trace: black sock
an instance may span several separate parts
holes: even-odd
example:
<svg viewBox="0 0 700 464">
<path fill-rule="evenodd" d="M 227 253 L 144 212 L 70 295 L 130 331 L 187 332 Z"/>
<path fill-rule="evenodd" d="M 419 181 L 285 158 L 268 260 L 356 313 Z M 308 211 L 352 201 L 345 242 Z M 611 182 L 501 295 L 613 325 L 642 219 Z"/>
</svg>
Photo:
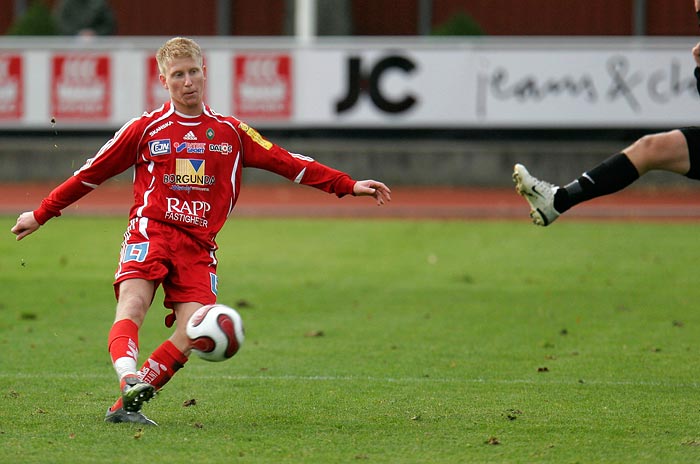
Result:
<svg viewBox="0 0 700 464">
<path fill-rule="evenodd" d="M 639 178 L 639 173 L 629 159 L 623 152 L 610 157 L 594 168 L 586 172 L 576 180 L 557 190 L 554 199 L 554 207 L 560 214 L 580 203 L 597 197 L 614 193 L 628 186 Z"/>
</svg>

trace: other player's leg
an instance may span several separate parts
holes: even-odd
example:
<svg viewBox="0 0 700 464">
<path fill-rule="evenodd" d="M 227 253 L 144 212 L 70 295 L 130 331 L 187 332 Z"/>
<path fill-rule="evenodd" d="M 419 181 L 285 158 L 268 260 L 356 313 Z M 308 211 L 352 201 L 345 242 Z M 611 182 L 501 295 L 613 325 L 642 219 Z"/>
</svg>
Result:
<svg viewBox="0 0 700 464">
<path fill-rule="evenodd" d="M 547 226 L 557 219 L 560 214 L 554 207 L 554 198 L 556 193 L 560 187 L 534 177 L 529 172 L 521 163 L 514 166 L 513 179 L 516 185 L 516 192 L 525 198 L 530 206 L 530 216 L 534 224 L 542 226 Z"/>
<path fill-rule="evenodd" d="M 525 167 L 519 164 L 515 166 L 513 176 L 517 192 L 527 200 L 531 208 L 531 216 L 535 225 L 548 226 L 563 213 L 578 204 L 594 198 L 614 193 L 623 189 L 651 170 L 662 170 L 685 175 L 691 178 L 700 179 L 700 161 L 693 163 L 693 157 L 700 157 L 700 128 L 686 128 L 645 136 L 641 138 L 621 152 L 610 157 L 578 178 L 563 187 L 559 187 L 531 176 Z"/>
</svg>

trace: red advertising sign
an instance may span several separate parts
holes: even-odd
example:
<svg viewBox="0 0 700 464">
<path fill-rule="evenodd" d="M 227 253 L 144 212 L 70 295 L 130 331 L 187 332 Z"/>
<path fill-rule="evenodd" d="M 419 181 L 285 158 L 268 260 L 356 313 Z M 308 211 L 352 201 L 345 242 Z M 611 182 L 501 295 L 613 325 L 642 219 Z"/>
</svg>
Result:
<svg viewBox="0 0 700 464">
<path fill-rule="evenodd" d="M 234 60 L 233 101 L 234 114 L 241 119 L 289 119 L 292 114 L 292 92 L 291 59 L 289 55 L 283 54 L 245 54 L 237 55 Z"/>
<path fill-rule="evenodd" d="M 23 114 L 23 101 L 24 101 L 22 57 L 20 55 L 8 54 L 0 54 L 0 94 L 0 119 L 20 119 Z"/>
<path fill-rule="evenodd" d="M 147 72 L 145 89 L 146 95 L 145 94 L 146 111 L 151 111 L 161 106 L 170 99 L 168 90 L 163 87 L 159 79 L 159 75 L 160 73 L 157 62 L 154 57 L 154 53 L 147 56 L 146 68 Z"/>
<path fill-rule="evenodd" d="M 51 92 L 52 116 L 58 119 L 82 119 L 91 120 L 109 118 L 111 110 L 111 58 L 107 55 L 81 54 L 60 54 L 52 56 L 52 73 Z"/>
</svg>

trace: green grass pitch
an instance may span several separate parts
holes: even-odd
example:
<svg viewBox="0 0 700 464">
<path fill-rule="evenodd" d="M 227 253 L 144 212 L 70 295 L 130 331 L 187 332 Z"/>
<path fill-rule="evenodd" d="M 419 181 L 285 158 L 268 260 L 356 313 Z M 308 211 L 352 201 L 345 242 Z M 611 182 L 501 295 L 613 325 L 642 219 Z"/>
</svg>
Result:
<svg viewBox="0 0 700 464">
<path fill-rule="evenodd" d="M 438 221 L 232 219 L 219 236 L 219 301 L 238 308 L 246 324 L 246 342 L 236 358 L 223 363 L 207 363 L 195 357 L 143 411 L 161 426 L 148 428 L 127 424 L 104 424 L 103 415 L 119 390 L 105 345 L 115 306 L 111 285 L 125 219 L 65 217 L 54 220 L 19 244 L 9 232 L 15 218 L 0 218 L 0 384 L 0 463 L 236 462 L 303 463 L 369 462 L 378 463 L 580 463 L 700 462 L 700 387 L 697 380 L 700 340 L 698 224 L 560 222 L 547 229 L 535 228 L 526 221 Z M 167 336 L 160 292 L 141 332 L 142 360 Z"/>
</svg>

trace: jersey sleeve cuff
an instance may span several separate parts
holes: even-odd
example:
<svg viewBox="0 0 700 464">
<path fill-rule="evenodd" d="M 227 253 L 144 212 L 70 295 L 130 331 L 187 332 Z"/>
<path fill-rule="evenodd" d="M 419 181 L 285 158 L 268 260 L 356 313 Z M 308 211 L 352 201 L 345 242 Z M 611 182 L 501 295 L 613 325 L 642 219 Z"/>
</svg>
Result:
<svg viewBox="0 0 700 464">
<path fill-rule="evenodd" d="M 37 222 L 41 225 L 43 225 L 50 219 L 61 215 L 60 211 L 56 212 L 49 210 L 42 205 L 38 209 L 33 211 L 34 216 Z"/>
<path fill-rule="evenodd" d="M 335 190 L 337 198 L 341 198 L 344 196 L 349 194 L 355 196 L 354 191 L 354 187 L 357 181 L 354 180 L 348 177 L 343 177 L 338 183 Z"/>
</svg>

